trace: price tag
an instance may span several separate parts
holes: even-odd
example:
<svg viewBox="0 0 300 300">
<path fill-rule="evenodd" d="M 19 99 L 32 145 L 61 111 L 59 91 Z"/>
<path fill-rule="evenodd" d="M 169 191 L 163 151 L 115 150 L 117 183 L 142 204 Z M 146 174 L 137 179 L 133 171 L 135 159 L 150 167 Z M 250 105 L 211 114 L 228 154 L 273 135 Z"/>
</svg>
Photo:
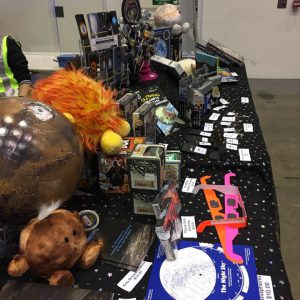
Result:
<svg viewBox="0 0 300 300">
<path fill-rule="evenodd" d="M 207 142 L 199 142 L 199 145 L 202 146 L 211 146 L 211 143 Z"/>
<path fill-rule="evenodd" d="M 231 75 L 235 77 L 236 77 L 240 76 L 235 72 L 231 72 Z"/>
<path fill-rule="evenodd" d="M 238 150 L 238 146 L 233 144 L 226 144 L 226 149 L 233 150 Z"/>
<path fill-rule="evenodd" d="M 220 124 L 223 126 L 231 126 L 231 122 L 221 122 Z"/>
<path fill-rule="evenodd" d="M 273 288 L 272 280 L 270 276 L 261 275 L 257 275 L 259 291 L 261 300 L 275 300 L 275 298 Z"/>
<path fill-rule="evenodd" d="M 209 120 L 215 121 L 219 119 L 218 118 L 220 117 L 220 114 L 216 113 L 212 113 L 212 114 L 209 118 Z"/>
<path fill-rule="evenodd" d="M 236 139 L 233 139 L 227 138 L 226 141 L 227 144 L 233 144 L 238 145 L 239 143 L 240 142 Z"/>
<path fill-rule="evenodd" d="M 224 132 L 235 132 L 235 128 L 223 128 L 224 130 Z"/>
<path fill-rule="evenodd" d="M 230 112 L 226 114 L 228 115 L 226 116 L 235 116 L 236 113 L 232 112 Z"/>
<path fill-rule="evenodd" d="M 229 116 L 229 117 L 226 116 L 222 118 L 222 121 L 225 122 L 235 122 L 236 118 L 234 117 Z"/>
<path fill-rule="evenodd" d="M 197 238 L 197 234 L 195 221 L 195 217 L 193 216 L 181 216 L 183 232 L 183 238 Z"/>
<path fill-rule="evenodd" d="M 224 105 L 228 104 L 230 103 L 226 100 L 222 98 L 220 99 L 220 103 Z"/>
<path fill-rule="evenodd" d="M 226 105 L 222 105 L 224 106 L 220 106 L 213 108 L 214 111 L 218 111 L 227 107 Z"/>
<path fill-rule="evenodd" d="M 209 142 L 208 138 L 204 137 L 202 137 L 202 142 Z"/>
<path fill-rule="evenodd" d="M 241 97 L 241 103 L 244 104 L 248 104 L 249 102 L 249 98 L 247 97 Z"/>
<path fill-rule="evenodd" d="M 200 134 L 201 136 L 210 137 L 211 137 L 212 133 L 211 132 L 207 132 L 201 131 Z"/>
<path fill-rule="evenodd" d="M 205 148 L 196 146 L 194 150 L 195 153 L 197 153 L 205 155 L 207 153 L 207 149 Z"/>
<path fill-rule="evenodd" d="M 249 149 L 239 149 L 240 162 L 241 161 L 251 161 L 251 158 Z"/>
<path fill-rule="evenodd" d="M 205 123 L 204 127 L 204 131 L 209 131 L 209 132 L 213 131 L 214 125 L 215 124 L 209 123 Z"/>
<path fill-rule="evenodd" d="M 128 292 L 131 292 L 133 289 L 140 281 L 144 276 L 152 264 L 152 262 L 149 262 L 143 261 L 135 272 L 131 271 L 127 273 L 125 277 L 117 284 L 120 288 Z"/>
<path fill-rule="evenodd" d="M 236 139 L 239 134 L 237 133 L 225 133 L 222 135 L 226 138 L 229 138 Z"/>
<path fill-rule="evenodd" d="M 245 123 L 243 124 L 244 130 L 244 132 L 253 132 L 253 125 L 250 123 Z"/>
<path fill-rule="evenodd" d="M 182 192 L 188 193 L 192 193 L 196 183 L 196 178 L 186 178 L 182 188 Z"/>
</svg>

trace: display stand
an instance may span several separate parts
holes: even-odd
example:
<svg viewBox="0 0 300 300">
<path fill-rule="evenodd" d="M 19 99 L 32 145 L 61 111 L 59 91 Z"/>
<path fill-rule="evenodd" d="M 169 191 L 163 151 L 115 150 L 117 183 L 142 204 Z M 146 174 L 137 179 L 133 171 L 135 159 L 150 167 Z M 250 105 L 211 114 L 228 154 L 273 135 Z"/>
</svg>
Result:
<svg viewBox="0 0 300 300">
<path fill-rule="evenodd" d="M 158 78 L 158 74 L 152 71 L 151 69 L 150 62 L 147 61 L 143 63 L 140 73 L 140 78 L 139 80 L 141 83 L 150 81 L 155 80 Z"/>
</svg>

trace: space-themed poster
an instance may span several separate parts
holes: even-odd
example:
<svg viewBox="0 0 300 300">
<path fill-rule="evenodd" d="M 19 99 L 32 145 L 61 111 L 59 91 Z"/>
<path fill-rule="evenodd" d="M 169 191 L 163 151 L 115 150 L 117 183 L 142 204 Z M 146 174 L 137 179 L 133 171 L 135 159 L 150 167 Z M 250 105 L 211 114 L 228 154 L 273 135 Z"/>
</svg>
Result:
<svg viewBox="0 0 300 300">
<path fill-rule="evenodd" d="M 161 28 L 158 28 L 154 29 L 154 36 L 156 39 L 156 41 L 154 45 L 155 53 L 156 55 L 161 56 L 165 58 L 171 59 L 171 33 L 171 28 L 165 27 Z"/>
<path fill-rule="evenodd" d="M 156 250 L 154 262 L 145 300 L 163 299 L 190 300 L 217 300 L 221 299 L 236 300 L 251 300 L 260 299 L 253 248 L 250 246 L 234 245 L 234 252 L 242 256 L 244 263 L 240 265 L 232 262 L 227 259 L 224 254 L 220 244 L 213 244 L 201 243 L 193 241 L 181 241 L 177 255 L 177 259 L 173 261 L 167 261 L 160 245 Z"/>
</svg>

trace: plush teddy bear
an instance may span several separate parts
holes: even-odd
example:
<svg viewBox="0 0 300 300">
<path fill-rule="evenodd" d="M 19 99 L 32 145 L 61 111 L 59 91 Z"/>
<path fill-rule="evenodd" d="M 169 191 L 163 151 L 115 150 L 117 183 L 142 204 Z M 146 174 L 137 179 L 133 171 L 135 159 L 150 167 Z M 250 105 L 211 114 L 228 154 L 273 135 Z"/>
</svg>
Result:
<svg viewBox="0 0 300 300">
<path fill-rule="evenodd" d="M 19 244 L 19 254 L 15 256 L 8 266 L 8 274 L 15 277 L 21 276 L 29 269 L 35 276 L 48 279 L 50 285 L 72 286 L 74 282 L 73 274 L 68 270 L 76 264 L 83 269 L 88 269 L 95 263 L 99 255 L 102 245 L 94 242 L 87 243 L 87 239 L 82 222 L 77 212 L 72 212 L 62 209 L 54 211 L 41 220 L 35 218 L 28 223 L 21 232 Z"/>
<path fill-rule="evenodd" d="M 190 24 L 187 22 L 182 23 L 182 18 L 181 14 L 176 5 L 169 4 L 165 4 L 160 6 L 156 9 L 156 10 L 154 14 L 154 21 L 156 26 L 159 27 L 171 27 L 172 29 L 172 33 L 174 36 L 178 36 L 182 34 L 184 34 L 188 32 L 190 28 Z"/>
<path fill-rule="evenodd" d="M 84 74 L 83 71 L 73 69 L 69 70 L 62 69 L 55 72 L 48 78 L 37 81 L 32 92 L 32 97 L 53 107 L 64 114 L 75 126 L 80 136 L 85 149 L 95 152 L 101 147 L 104 152 L 109 155 L 117 154 L 121 150 L 122 144 L 122 138 L 128 135 L 130 131 L 130 124 L 121 117 L 119 107 L 115 100 L 116 93 L 103 85 L 103 83 L 95 81 Z"/>
</svg>

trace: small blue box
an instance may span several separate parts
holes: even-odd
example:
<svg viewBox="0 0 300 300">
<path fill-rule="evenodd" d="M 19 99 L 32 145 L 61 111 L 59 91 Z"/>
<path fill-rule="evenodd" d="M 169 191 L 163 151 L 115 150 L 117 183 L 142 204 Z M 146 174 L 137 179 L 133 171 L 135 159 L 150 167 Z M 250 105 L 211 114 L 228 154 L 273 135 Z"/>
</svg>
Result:
<svg viewBox="0 0 300 300">
<path fill-rule="evenodd" d="M 73 59 L 75 59 L 76 55 L 72 54 L 63 54 L 57 57 L 59 65 L 59 67 L 63 67 L 62 68 L 66 66 L 67 63 Z"/>
</svg>

